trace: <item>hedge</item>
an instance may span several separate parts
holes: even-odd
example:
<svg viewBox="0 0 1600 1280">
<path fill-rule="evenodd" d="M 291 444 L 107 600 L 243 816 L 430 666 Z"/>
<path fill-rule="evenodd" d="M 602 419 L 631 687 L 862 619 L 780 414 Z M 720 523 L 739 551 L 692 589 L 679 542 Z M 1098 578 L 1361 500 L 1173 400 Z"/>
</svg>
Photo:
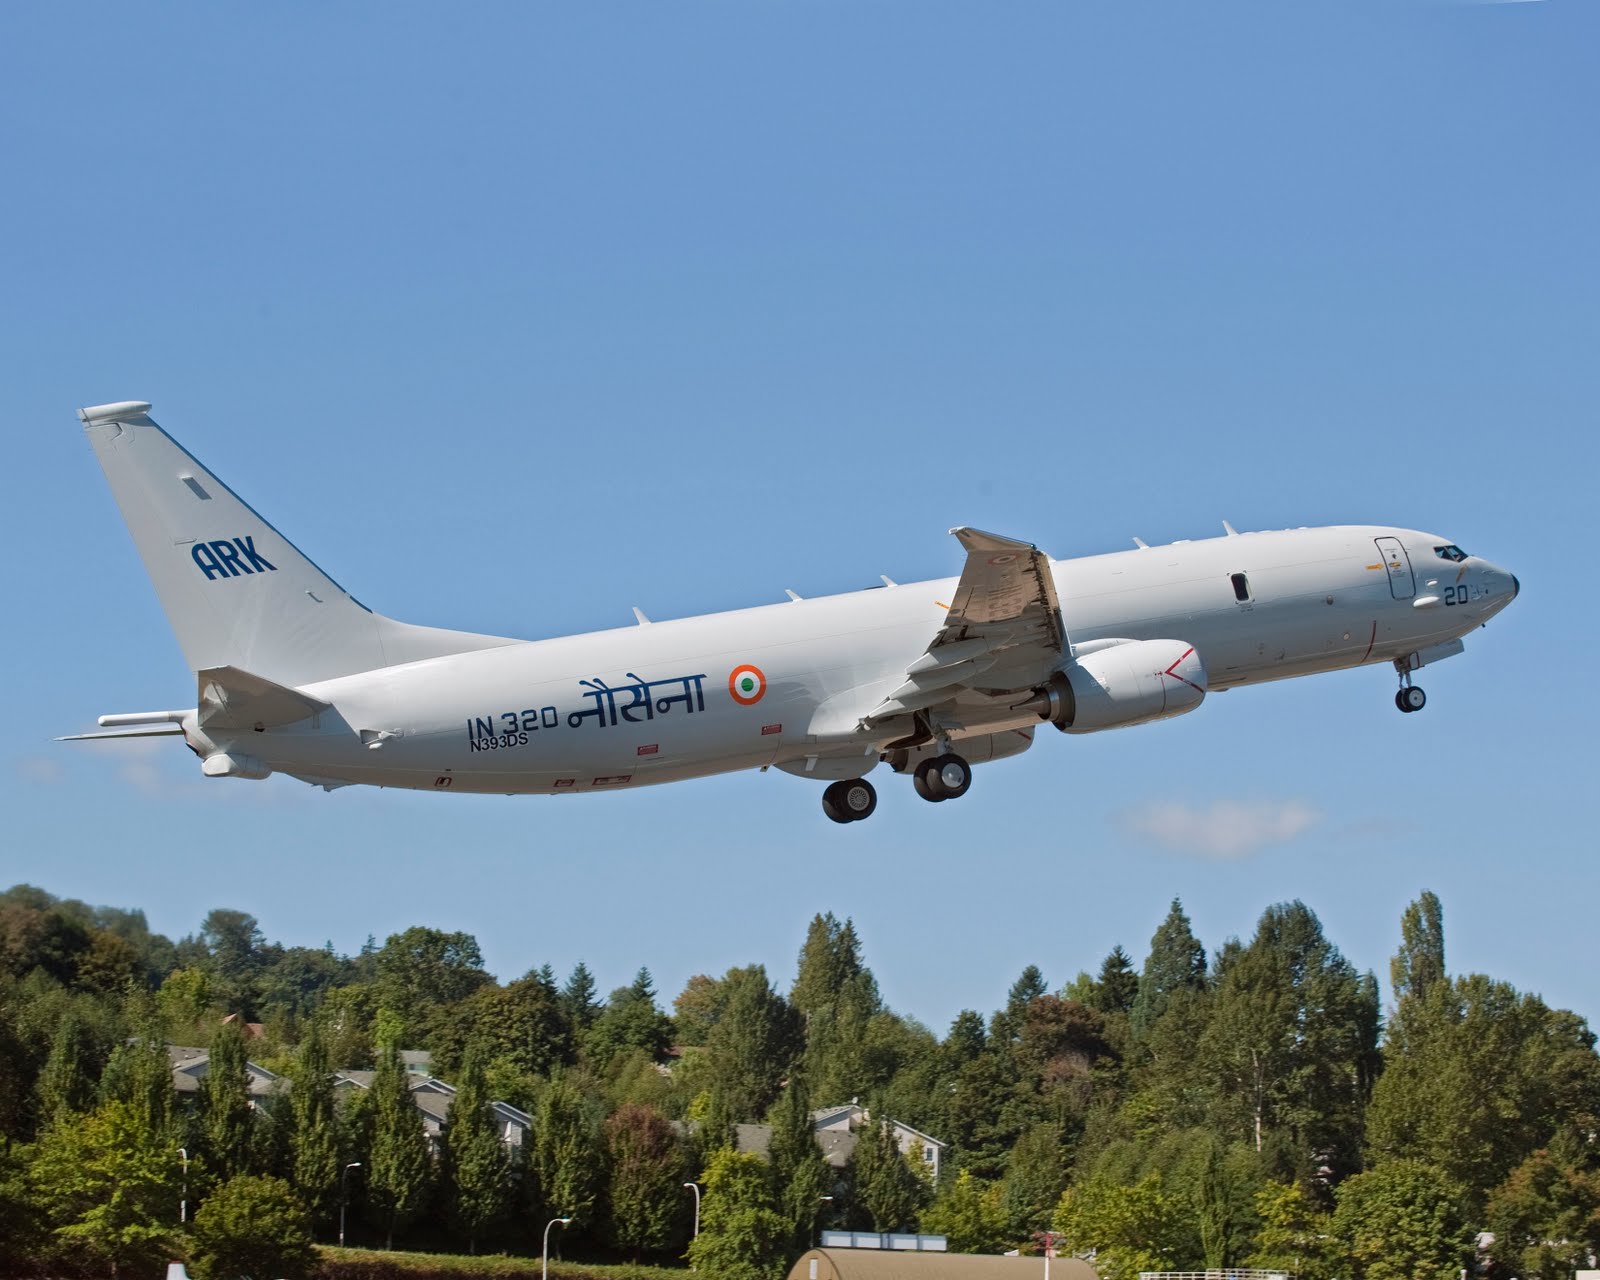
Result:
<svg viewBox="0 0 1600 1280">
<path fill-rule="evenodd" d="M 312 1274 L 313 1280 L 541 1280 L 541 1259 L 498 1255 L 471 1256 L 354 1249 L 318 1246 L 318 1263 Z M 595 1265 L 552 1259 L 549 1264 L 549 1280 L 686 1280 L 686 1269 L 639 1265 Z"/>
</svg>

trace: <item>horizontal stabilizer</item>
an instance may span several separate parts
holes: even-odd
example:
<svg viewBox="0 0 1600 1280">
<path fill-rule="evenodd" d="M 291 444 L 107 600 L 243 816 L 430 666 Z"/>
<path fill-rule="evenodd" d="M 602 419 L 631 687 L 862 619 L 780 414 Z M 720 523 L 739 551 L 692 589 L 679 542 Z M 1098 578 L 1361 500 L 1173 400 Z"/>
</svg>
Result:
<svg viewBox="0 0 1600 1280">
<path fill-rule="evenodd" d="M 125 725 L 87 733 L 59 736 L 56 741 L 112 740 L 175 735 L 180 735 L 184 732 L 180 724 L 168 722 Z"/>
<path fill-rule="evenodd" d="M 329 704 L 297 690 L 235 667 L 225 666 L 204 669 L 198 672 L 200 725 L 206 729 L 263 729 L 292 724 L 328 709 Z"/>
</svg>

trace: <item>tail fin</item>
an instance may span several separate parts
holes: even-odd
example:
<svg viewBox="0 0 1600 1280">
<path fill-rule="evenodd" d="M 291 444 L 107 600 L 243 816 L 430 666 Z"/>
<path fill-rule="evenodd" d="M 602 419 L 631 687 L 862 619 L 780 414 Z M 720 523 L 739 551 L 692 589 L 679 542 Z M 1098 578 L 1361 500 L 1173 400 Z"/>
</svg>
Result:
<svg viewBox="0 0 1600 1280">
<path fill-rule="evenodd" d="M 357 602 L 178 444 L 149 417 L 149 403 L 127 402 L 82 409 L 79 414 L 191 670 L 234 666 L 291 687 L 417 660 L 514 643 L 511 639 L 407 625 L 379 615 Z"/>
</svg>

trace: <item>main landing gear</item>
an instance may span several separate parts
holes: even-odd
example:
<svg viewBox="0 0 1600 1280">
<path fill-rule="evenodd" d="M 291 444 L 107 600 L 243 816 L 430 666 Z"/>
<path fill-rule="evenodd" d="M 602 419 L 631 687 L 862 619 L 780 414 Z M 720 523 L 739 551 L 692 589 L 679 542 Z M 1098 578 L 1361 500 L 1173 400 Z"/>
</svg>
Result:
<svg viewBox="0 0 1600 1280">
<path fill-rule="evenodd" d="M 863 820 L 874 812 L 877 802 L 877 794 L 872 784 L 864 779 L 859 778 L 833 782 L 823 793 L 823 809 L 828 818 L 840 824 Z"/>
<path fill-rule="evenodd" d="M 913 775 L 914 788 L 923 799 L 936 803 L 961 797 L 970 788 L 972 777 L 970 765 L 959 755 L 947 753 L 923 761 L 916 766 Z"/>
</svg>

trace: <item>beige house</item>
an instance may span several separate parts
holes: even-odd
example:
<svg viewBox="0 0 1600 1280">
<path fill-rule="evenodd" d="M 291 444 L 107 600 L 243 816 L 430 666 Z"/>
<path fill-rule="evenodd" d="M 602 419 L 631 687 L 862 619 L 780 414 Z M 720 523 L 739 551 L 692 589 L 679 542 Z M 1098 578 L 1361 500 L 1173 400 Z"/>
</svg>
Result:
<svg viewBox="0 0 1600 1280">
<path fill-rule="evenodd" d="M 872 1125 L 872 1119 L 867 1109 L 853 1101 L 849 1104 L 817 1110 L 812 1113 L 814 1135 L 826 1162 L 834 1169 L 843 1169 L 853 1153 L 861 1132 Z M 937 1182 L 947 1144 L 902 1122 L 891 1119 L 889 1123 L 899 1149 L 903 1155 L 920 1159 L 934 1181 Z M 769 1150 L 772 1131 L 769 1125 L 741 1124 L 735 1126 L 736 1150 L 765 1157 Z"/>
</svg>

